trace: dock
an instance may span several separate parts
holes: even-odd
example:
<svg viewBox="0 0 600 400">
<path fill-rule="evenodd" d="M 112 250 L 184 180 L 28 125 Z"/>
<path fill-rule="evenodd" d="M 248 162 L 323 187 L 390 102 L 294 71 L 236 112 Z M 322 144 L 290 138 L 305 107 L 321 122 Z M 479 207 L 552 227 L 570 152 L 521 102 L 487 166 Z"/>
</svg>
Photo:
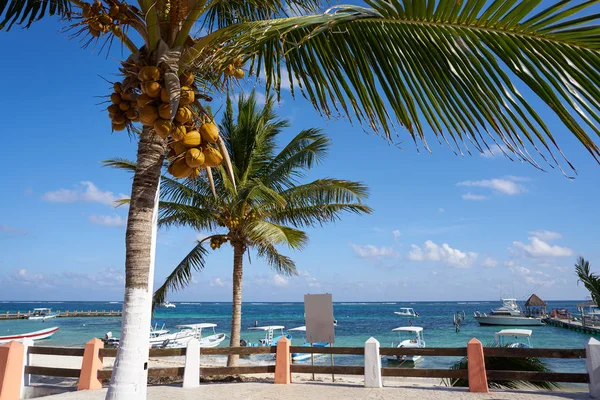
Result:
<svg viewBox="0 0 600 400">
<path fill-rule="evenodd" d="M 583 325 L 581 321 L 570 319 L 563 319 L 547 317 L 543 319 L 544 323 L 551 326 L 561 327 L 586 334 L 596 335 L 600 335 L 600 326 L 593 326 Z"/>
<path fill-rule="evenodd" d="M 58 313 L 57 318 L 80 317 L 122 317 L 122 311 L 116 310 L 98 310 L 94 311 L 90 310 L 87 311 L 83 310 L 66 310 L 62 311 L 58 310 L 56 312 Z M 33 314 L 31 311 L 26 312 L 22 312 L 18 311 L 15 313 L 11 313 L 7 311 L 6 313 L 0 313 L 0 320 L 11 320 L 26 319 Z"/>
</svg>

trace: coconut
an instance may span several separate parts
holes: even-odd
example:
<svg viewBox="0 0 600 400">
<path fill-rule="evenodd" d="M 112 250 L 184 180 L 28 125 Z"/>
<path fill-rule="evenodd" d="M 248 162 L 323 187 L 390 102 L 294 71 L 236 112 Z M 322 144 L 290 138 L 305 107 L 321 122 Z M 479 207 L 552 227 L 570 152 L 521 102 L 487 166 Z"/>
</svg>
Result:
<svg viewBox="0 0 600 400">
<path fill-rule="evenodd" d="M 232 64 L 228 64 L 224 71 L 224 72 L 226 76 L 232 76 L 235 72 L 235 66 Z"/>
<path fill-rule="evenodd" d="M 203 153 L 205 158 L 205 166 L 211 167 L 215 167 L 219 165 L 220 165 L 223 160 L 223 157 L 219 151 L 212 147 L 208 146 L 203 149 Z"/>
<path fill-rule="evenodd" d="M 155 100 L 149 96 L 145 94 L 143 94 L 138 96 L 137 97 L 137 103 L 140 108 L 145 106 L 153 102 Z"/>
<path fill-rule="evenodd" d="M 102 31 L 103 27 L 103 24 L 97 19 L 93 19 L 88 21 L 88 26 L 93 29 L 98 31 Z"/>
<path fill-rule="evenodd" d="M 153 81 L 149 81 L 147 82 L 143 82 L 141 86 L 141 89 L 142 93 L 147 95 L 152 98 L 156 98 L 160 96 L 161 88 L 160 84 L 157 82 Z"/>
<path fill-rule="evenodd" d="M 171 118 L 171 113 L 170 104 L 166 103 L 161 103 L 158 108 L 159 116 L 164 119 L 166 120 L 170 120 Z"/>
<path fill-rule="evenodd" d="M 130 90 L 120 93 L 120 95 L 123 100 L 132 101 L 136 99 L 136 96 L 134 92 Z"/>
<path fill-rule="evenodd" d="M 99 17 L 100 22 L 106 25 L 112 24 L 113 20 L 109 15 L 105 14 L 101 14 Z"/>
<path fill-rule="evenodd" d="M 245 73 L 243 69 L 239 68 L 234 71 L 234 77 L 237 79 L 242 79 L 245 75 Z"/>
<path fill-rule="evenodd" d="M 115 82 L 113 85 L 114 92 L 119 93 L 123 92 L 122 91 L 122 84 L 119 82 Z"/>
<path fill-rule="evenodd" d="M 192 173 L 192 169 L 188 166 L 184 157 L 183 157 L 170 164 L 168 171 L 171 175 L 177 178 L 183 178 L 188 176 Z"/>
<path fill-rule="evenodd" d="M 186 86 L 181 87 L 180 105 L 188 105 L 194 102 L 195 97 L 193 89 L 187 86 Z"/>
<path fill-rule="evenodd" d="M 181 125 L 175 125 L 172 134 L 172 136 L 174 140 L 182 140 L 185 136 L 187 132 L 185 126 Z"/>
<path fill-rule="evenodd" d="M 88 28 L 89 30 L 89 34 L 90 32 L 91 36 L 96 37 L 100 36 L 100 31 L 94 29 L 90 27 Z"/>
<path fill-rule="evenodd" d="M 111 100 L 113 104 L 117 104 L 118 105 L 122 100 L 121 96 L 117 93 L 112 93 L 110 97 Z"/>
<path fill-rule="evenodd" d="M 201 141 L 201 136 L 199 132 L 195 130 L 194 130 L 187 132 L 182 141 L 183 144 L 188 147 L 195 147 L 199 146 L 202 140 Z"/>
<path fill-rule="evenodd" d="M 169 92 L 167 88 L 162 88 L 160 93 L 160 97 L 161 101 L 165 103 L 169 103 L 170 101 L 170 96 Z"/>
<path fill-rule="evenodd" d="M 217 126 L 213 123 L 205 123 L 200 126 L 199 130 L 203 141 L 211 143 L 216 143 L 219 137 L 219 132 Z"/>
<path fill-rule="evenodd" d="M 142 82 L 151 81 L 158 81 L 160 78 L 160 73 L 159 69 L 155 66 L 146 66 L 142 68 L 141 67 L 140 73 L 139 71 L 138 77 Z"/>
<path fill-rule="evenodd" d="M 122 111 L 126 111 L 130 109 L 130 103 L 126 101 L 122 101 L 118 106 Z"/>
<path fill-rule="evenodd" d="M 115 18 L 118 16 L 120 10 L 118 5 L 112 5 L 109 10 L 109 13 L 110 17 Z"/>
<path fill-rule="evenodd" d="M 235 67 L 240 67 L 243 63 L 243 58 L 240 56 L 239 56 L 234 59 L 233 63 Z"/>
<path fill-rule="evenodd" d="M 183 143 L 179 142 L 173 142 L 171 145 L 171 147 L 173 151 L 177 156 L 187 152 L 188 148 Z"/>
<path fill-rule="evenodd" d="M 93 12 L 97 14 L 98 13 L 102 10 L 102 2 L 99 0 L 97 1 L 96 1 L 92 4 L 91 9 Z"/>
<path fill-rule="evenodd" d="M 142 123 L 143 124 L 147 126 L 153 126 L 154 123 L 158 117 L 159 116 L 156 107 L 149 105 L 147 105 L 140 110 L 140 119 Z"/>
<path fill-rule="evenodd" d="M 188 72 L 184 72 L 180 77 L 180 82 L 181 86 L 191 86 L 194 82 L 194 76 L 192 73 Z"/>
<path fill-rule="evenodd" d="M 137 110 L 132 108 L 125 113 L 126 118 L 133 121 L 139 120 L 139 114 Z"/>
<path fill-rule="evenodd" d="M 178 122 L 185 123 L 191 120 L 193 116 L 192 112 L 189 108 L 185 107 L 180 107 L 177 111 L 175 118 Z"/>
<path fill-rule="evenodd" d="M 126 121 L 126 119 L 124 115 L 122 114 L 114 114 L 116 115 L 112 116 L 112 120 L 114 124 L 124 124 Z"/>
<path fill-rule="evenodd" d="M 112 130 L 115 131 L 122 131 L 126 128 L 126 124 L 125 123 L 121 124 L 117 124 L 113 122 L 112 125 Z"/>
<path fill-rule="evenodd" d="M 113 104 L 109 106 L 108 105 L 107 109 L 109 113 L 113 115 L 119 113 L 120 110 L 119 105 Z"/>
<path fill-rule="evenodd" d="M 195 148 L 190 148 L 186 153 L 186 157 L 185 157 L 187 165 L 193 168 L 202 166 L 204 162 L 204 154 L 199 149 Z"/>
<path fill-rule="evenodd" d="M 88 18 L 91 17 L 92 13 L 91 9 L 91 5 L 87 3 L 85 3 L 82 8 L 82 14 L 84 18 Z"/>
<path fill-rule="evenodd" d="M 188 178 L 190 179 L 194 179 L 198 177 L 200 175 L 201 169 L 199 168 L 194 168 Z"/>
<path fill-rule="evenodd" d="M 173 124 L 168 120 L 158 118 L 154 123 L 154 128 L 157 133 L 160 137 L 164 139 L 168 137 L 173 127 Z"/>
</svg>

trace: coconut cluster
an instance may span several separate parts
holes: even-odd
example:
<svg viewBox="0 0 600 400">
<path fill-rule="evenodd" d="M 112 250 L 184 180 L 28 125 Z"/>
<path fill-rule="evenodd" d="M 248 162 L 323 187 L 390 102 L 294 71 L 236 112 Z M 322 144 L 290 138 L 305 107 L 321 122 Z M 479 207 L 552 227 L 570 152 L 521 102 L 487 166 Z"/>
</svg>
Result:
<svg viewBox="0 0 600 400">
<path fill-rule="evenodd" d="M 210 247 L 214 250 L 220 248 L 222 244 L 226 243 L 227 241 L 227 239 L 223 236 L 215 236 L 210 239 Z"/>
<path fill-rule="evenodd" d="M 241 67 L 243 65 L 243 61 L 242 57 L 236 57 L 233 62 L 227 65 L 224 71 L 224 75 L 227 77 L 234 77 L 237 79 L 241 79 L 245 76 L 245 72 L 244 71 Z"/>
<path fill-rule="evenodd" d="M 84 19 L 84 23 L 88 25 L 89 32 L 93 37 L 97 37 L 110 31 L 118 35 L 120 31 L 120 25 L 126 22 L 129 18 L 127 12 L 130 6 L 124 2 L 108 1 L 106 5 L 98 0 L 92 3 L 82 3 L 82 16 Z"/>
<path fill-rule="evenodd" d="M 139 122 L 140 120 L 138 109 L 137 95 L 131 90 L 123 90 L 122 86 L 120 82 L 116 82 L 113 87 L 114 91 L 110 96 L 111 102 L 112 103 L 107 109 L 109 113 L 109 116 L 112 122 L 112 129 L 115 131 L 120 131 L 124 130 L 129 122 Z"/>
</svg>

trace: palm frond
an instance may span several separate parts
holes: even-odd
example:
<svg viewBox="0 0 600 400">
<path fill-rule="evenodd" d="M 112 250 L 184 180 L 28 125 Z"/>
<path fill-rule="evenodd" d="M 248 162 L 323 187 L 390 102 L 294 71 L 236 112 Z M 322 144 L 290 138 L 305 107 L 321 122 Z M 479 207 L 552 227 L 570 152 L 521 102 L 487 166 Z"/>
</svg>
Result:
<svg viewBox="0 0 600 400">
<path fill-rule="evenodd" d="M 553 166 L 561 166 L 554 153 L 561 153 L 556 138 L 532 102 L 537 99 L 545 104 L 596 160 L 600 160 L 600 148 L 588 132 L 595 136 L 600 133 L 600 27 L 597 23 L 599 15 L 593 10 L 594 0 L 573 6 L 568 0 L 539 10 L 538 1 L 427 0 L 368 0 L 369 8 L 357 6 L 339 6 L 321 15 L 242 23 L 221 29 L 210 38 L 216 43 L 228 42 L 239 54 L 254 55 L 255 71 L 266 70 L 266 85 L 280 91 L 281 75 L 286 70 L 291 83 L 297 82 L 303 93 L 321 113 L 327 116 L 338 113 L 354 114 L 360 123 L 382 132 L 392 141 L 395 119 L 405 128 L 417 144 L 421 143 L 428 149 L 424 125 L 429 125 L 439 142 L 445 141 L 457 153 L 471 152 L 471 146 L 482 153 L 492 144 L 500 143 L 519 158 L 541 168 L 529 151 L 531 147 Z M 194 56 L 192 51 L 184 61 L 189 62 Z M 524 86 L 528 95 L 520 94 Z"/>
<path fill-rule="evenodd" d="M 128 159 L 115 157 L 111 159 L 104 160 L 101 162 L 103 167 L 107 167 L 125 170 L 131 172 L 135 172 L 136 167 L 136 163 L 133 161 Z"/>
<path fill-rule="evenodd" d="M 214 230 L 217 226 L 214 217 L 214 211 L 184 204 L 164 201 L 159 201 L 159 214 L 158 223 L 159 227 L 168 228 L 174 226 L 186 226 L 199 231 L 206 230 Z"/>
<path fill-rule="evenodd" d="M 256 220 L 250 222 L 245 229 L 245 233 L 250 241 L 254 245 L 269 245 L 273 246 L 278 245 L 286 245 L 291 248 L 296 249 L 300 249 L 304 247 L 308 240 L 306 233 L 298 229 L 265 221 Z"/>
<path fill-rule="evenodd" d="M 584 286 L 590 293 L 591 298 L 595 302 L 598 307 L 600 307 L 600 277 L 596 274 L 591 272 L 591 267 L 589 262 L 580 256 L 577 261 L 575 265 L 575 271 L 578 278 L 578 283 L 582 282 Z"/>
<path fill-rule="evenodd" d="M 190 251 L 168 276 L 165 281 L 155 292 L 153 296 L 153 307 L 164 302 L 168 293 L 172 291 L 176 291 L 182 289 L 188 285 L 192 278 L 192 274 L 193 270 L 200 271 L 205 268 L 205 258 L 208 252 L 203 246 L 202 242 L 198 242 L 196 246 Z"/>
<path fill-rule="evenodd" d="M 13 24 L 22 25 L 26 28 L 30 27 L 32 23 L 46 16 L 58 15 L 60 17 L 68 17 L 71 9 L 71 0 L 4 0 L 0 2 L 0 30 L 10 30 Z"/>
<path fill-rule="evenodd" d="M 261 242 L 261 243 L 256 244 L 257 254 L 260 257 L 265 259 L 269 265 L 271 267 L 276 271 L 281 274 L 291 276 L 297 274 L 295 263 L 292 259 L 287 256 L 280 254 L 277 250 L 275 246 L 270 243 Z"/>
</svg>

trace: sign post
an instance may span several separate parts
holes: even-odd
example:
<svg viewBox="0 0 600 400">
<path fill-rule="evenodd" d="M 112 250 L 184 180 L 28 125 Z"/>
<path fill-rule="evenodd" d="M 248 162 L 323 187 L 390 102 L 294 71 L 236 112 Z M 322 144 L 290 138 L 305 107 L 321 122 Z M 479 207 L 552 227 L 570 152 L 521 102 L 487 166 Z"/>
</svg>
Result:
<svg viewBox="0 0 600 400">
<path fill-rule="evenodd" d="M 331 348 L 335 340 L 334 322 L 332 296 L 331 294 L 317 294 L 313 295 L 308 294 L 304 295 L 306 327 L 306 338 L 312 348 L 313 343 L 329 343 Z M 311 353 L 311 365 L 314 365 L 314 353 Z M 334 366 L 333 355 L 331 353 L 331 366 Z M 332 372 L 332 380 L 335 381 L 334 375 Z M 313 379 L 314 381 L 314 372 Z"/>
</svg>

